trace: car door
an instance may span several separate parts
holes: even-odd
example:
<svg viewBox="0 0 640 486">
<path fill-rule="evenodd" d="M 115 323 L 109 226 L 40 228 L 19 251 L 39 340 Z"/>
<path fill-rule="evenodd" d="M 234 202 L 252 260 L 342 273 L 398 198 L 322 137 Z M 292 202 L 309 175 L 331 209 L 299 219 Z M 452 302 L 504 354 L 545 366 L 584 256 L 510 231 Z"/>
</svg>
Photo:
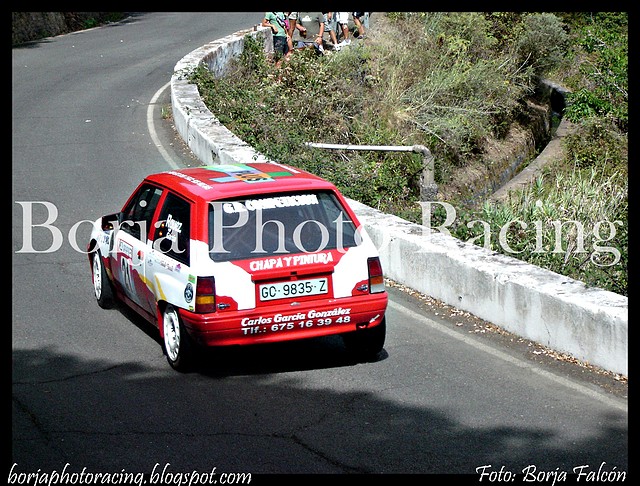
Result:
<svg viewBox="0 0 640 486">
<path fill-rule="evenodd" d="M 154 296 L 148 305 L 155 306 L 157 300 L 163 300 L 175 306 L 193 310 L 195 292 L 194 285 L 195 281 L 191 267 L 191 247 L 192 203 L 172 192 L 168 191 L 153 223 L 152 234 L 145 264 L 149 286 L 154 290 Z"/>
<path fill-rule="evenodd" d="M 148 184 L 143 184 L 130 199 L 123 211 L 123 217 L 119 227 L 114 236 L 114 244 L 112 254 L 112 267 L 114 274 L 114 278 L 121 291 L 135 304 L 148 313 L 153 311 L 149 306 L 149 294 L 153 293 L 147 284 L 145 264 L 145 258 L 149 251 L 149 232 L 151 228 L 153 217 L 163 192 L 161 188 Z"/>
</svg>

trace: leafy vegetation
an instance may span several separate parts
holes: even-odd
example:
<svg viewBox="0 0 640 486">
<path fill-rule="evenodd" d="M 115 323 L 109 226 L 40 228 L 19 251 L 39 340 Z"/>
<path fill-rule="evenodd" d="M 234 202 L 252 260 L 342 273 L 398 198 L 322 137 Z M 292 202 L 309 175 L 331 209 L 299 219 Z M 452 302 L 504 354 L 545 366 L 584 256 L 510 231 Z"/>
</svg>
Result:
<svg viewBox="0 0 640 486">
<path fill-rule="evenodd" d="M 305 142 L 369 145 L 425 145 L 436 160 L 435 180 L 457 212 L 456 220 L 449 229 L 455 237 L 507 254 L 598 287 L 627 295 L 628 211 L 627 131 L 628 127 L 628 24 L 626 13 L 426 12 L 378 13 L 366 41 L 319 58 L 312 49 L 299 50 L 277 67 L 259 42 L 247 35 L 243 53 L 218 80 L 202 65 L 191 74 L 207 107 L 234 133 L 271 159 L 309 170 L 334 182 L 346 196 L 416 223 L 422 223 L 420 196 L 421 155 L 410 152 L 324 150 L 308 148 Z M 474 165 L 484 167 L 484 177 L 493 170 L 487 148 L 490 142 L 504 143 L 513 127 L 531 125 L 530 102 L 537 103 L 539 78 L 548 78 L 570 89 L 564 116 L 577 125 L 576 134 L 566 137 L 566 158 L 544 173 L 531 187 L 512 193 L 506 202 L 471 204 L 459 180 L 459 174 Z M 433 212 L 431 226 L 442 224 L 446 215 L 443 210 Z"/>
</svg>

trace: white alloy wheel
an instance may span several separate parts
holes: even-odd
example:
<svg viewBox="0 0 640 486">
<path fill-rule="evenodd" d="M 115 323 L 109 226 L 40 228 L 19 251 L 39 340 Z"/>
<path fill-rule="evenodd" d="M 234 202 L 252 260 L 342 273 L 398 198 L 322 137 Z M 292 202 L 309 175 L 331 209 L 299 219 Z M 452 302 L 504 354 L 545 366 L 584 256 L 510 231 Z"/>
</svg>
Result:
<svg viewBox="0 0 640 486">
<path fill-rule="evenodd" d="M 100 307 L 107 309 L 113 307 L 114 299 L 114 295 L 113 290 L 102 261 L 102 257 L 99 251 L 97 249 L 93 255 L 92 264 L 92 277 L 95 297 Z"/>
<path fill-rule="evenodd" d="M 102 277 L 102 267 L 99 254 L 95 254 L 93 258 L 93 277 L 94 293 L 97 300 L 100 300 L 102 293 L 102 284 L 103 286 Z"/>
<path fill-rule="evenodd" d="M 188 371 L 191 366 L 193 357 L 192 355 L 196 350 L 180 319 L 178 312 L 172 305 L 167 304 L 163 314 L 163 330 L 164 346 L 167 359 L 172 368 L 181 372 Z"/>
<path fill-rule="evenodd" d="M 178 360 L 180 352 L 180 342 L 181 336 L 179 318 L 174 308 L 170 305 L 165 309 L 163 320 L 164 342 L 168 360 L 173 365 Z"/>
</svg>

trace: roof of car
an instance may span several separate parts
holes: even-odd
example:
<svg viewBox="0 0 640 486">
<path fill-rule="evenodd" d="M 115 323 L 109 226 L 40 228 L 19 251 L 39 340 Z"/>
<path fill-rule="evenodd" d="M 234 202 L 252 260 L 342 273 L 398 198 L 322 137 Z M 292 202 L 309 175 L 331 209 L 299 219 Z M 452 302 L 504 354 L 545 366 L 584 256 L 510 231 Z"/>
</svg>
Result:
<svg viewBox="0 0 640 486">
<path fill-rule="evenodd" d="M 146 180 L 168 187 L 186 196 L 193 198 L 201 198 L 208 201 L 255 194 L 306 190 L 335 189 L 334 185 L 328 181 L 303 170 L 272 162 L 253 162 L 244 164 L 222 164 L 171 170 L 146 176 Z"/>
</svg>

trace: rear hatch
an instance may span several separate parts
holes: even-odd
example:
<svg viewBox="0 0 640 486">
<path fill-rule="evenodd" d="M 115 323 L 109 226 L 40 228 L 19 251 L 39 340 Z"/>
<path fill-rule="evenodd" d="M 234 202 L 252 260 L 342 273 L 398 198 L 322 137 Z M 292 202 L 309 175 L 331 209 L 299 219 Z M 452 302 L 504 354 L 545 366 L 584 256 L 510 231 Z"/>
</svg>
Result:
<svg viewBox="0 0 640 486">
<path fill-rule="evenodd" d="M 292 193 L 259 195 L 209 203 L 209 240 L 210 256 L 214 262 L 230 262 L 240 267 L 248 273 L 254 286 L 256 308 L 290 302 L 301 302 L 319 299 L 330 299 L 334 297 L 334 285 L 333 278 L 335 266 L 348 250 L 359 243 L 356 226 L 336 195 L 330 191 L 299 191 Z"/>
</svg>

